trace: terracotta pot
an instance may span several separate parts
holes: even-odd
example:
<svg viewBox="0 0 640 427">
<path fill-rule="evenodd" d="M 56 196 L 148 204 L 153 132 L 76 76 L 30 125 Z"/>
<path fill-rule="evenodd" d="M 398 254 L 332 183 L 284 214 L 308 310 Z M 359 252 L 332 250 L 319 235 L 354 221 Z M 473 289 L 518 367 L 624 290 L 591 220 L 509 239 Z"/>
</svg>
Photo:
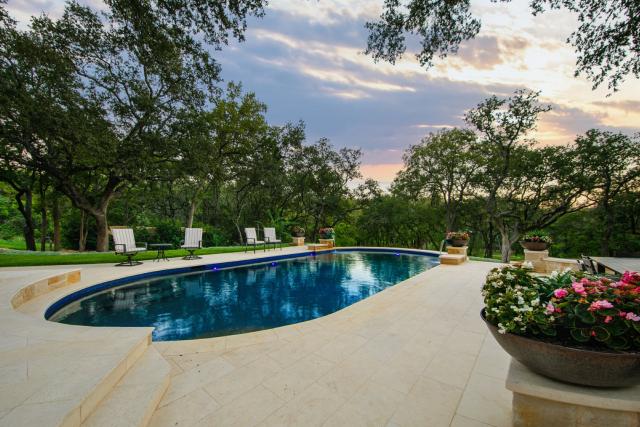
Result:
<svg viewBox="0 0 640 427">
<path fill-rule="evenodd" d="M 520 243 L 522 247 L 528 250 L 533 251 L 542 251 L 546 250 L 549 246 L 549 244 L 545 242 L 531 242 L 521 241 Z"/>
<path fill-rule="evenodd" d="M 500 334 L 497 327 L 485 320 L 484 309 L 480 312 L 482 318 L 501 347 L 514 358 L 533 371 L 539 374 L 559 381 L 586 386 L 601 387 L 628 387 L 640 384 L 640 353 L 624 352 L 611 352 L 579 349 L 549 343 L 509 333 Z"/>
<path fill-rule="evenodd" d="M 467 245 L 468 243 L 468 239 L 450 239 L 449 242 L 451 246 L 456 247 L 463 247 Z"/>
</svg>

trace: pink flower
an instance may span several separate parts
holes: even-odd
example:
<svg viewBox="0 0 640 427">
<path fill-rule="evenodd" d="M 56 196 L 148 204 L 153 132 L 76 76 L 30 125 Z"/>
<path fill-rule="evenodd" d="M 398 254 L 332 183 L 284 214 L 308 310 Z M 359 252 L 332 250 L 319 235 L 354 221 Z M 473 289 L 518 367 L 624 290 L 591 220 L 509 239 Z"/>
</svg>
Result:
<svg viewBox="0 0 640 427">
<path fill-rule="evenodd" d="M 626 312 L 626 319 L 629 320 L 636 322 L 639 322 L 640 320 L 640 316 L 632 312 L 628 312 L 627 314 Z"/>
<path fill-rule="evenodd" d="M 568 291 L 564 289 L 560 288 L 553 291 L 554 295 L 554 296 L 559 299 L 561 299 L 567 296 L 568 295 Z"/>
<path fill-rule="evenodd" d="M 546 311 L 545 311 L 547 315 L 550 315 L 554 313 L 555 311 L 556 310 L 554 305 L 550 302 L 546 305 Z"/>
<path fill-rule="evenodd" d="M 638 284 L 640 281 L 640 273 L 627 271 L 623 275 L 621 281 L 630 284 Z"/>
<path fill-rule="evenodd" d="M 609 323 L 614 319 L 610 316 L 606 316 L 604 320 L 604 323 L 608 324 Z"/>
<path fill-rule="evenodd" d="M 613 308 L 613 306 L 609 301 L 603 300 L 599 300 L 592 303 L 589 308 L 590 311 L 594 311 L 598 310 L 605 309 Z"/>
<path fill-rule="evenodd" d="M 572 284 L 573 291 L 583 296 L 587 295 L 586 294 L 583 283 L 577 282 L 576 282 Z"/>
</svg>

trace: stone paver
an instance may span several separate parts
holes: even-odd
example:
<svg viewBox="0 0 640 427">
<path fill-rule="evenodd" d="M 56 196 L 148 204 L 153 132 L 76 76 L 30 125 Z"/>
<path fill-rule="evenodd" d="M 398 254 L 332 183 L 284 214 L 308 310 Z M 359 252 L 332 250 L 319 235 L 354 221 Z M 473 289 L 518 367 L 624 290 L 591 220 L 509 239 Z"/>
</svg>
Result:
<svg viewBox="0 0 640 427">
<path fill-rule="evenodd" d="M 479 316 L 482 303 L 480 288 L 489 269 L 496 265 L 486 263 L 470 262 L 460 266 L 439 266 L 329 316 L 272 330 L 272 334 L 255 333 L 193 341 L 154 344 L 180 367 L 165 398 L 152 418 L 150 426 L 215 426 L 220 425 L 271 426 L 508 426 L 511 422 L 511 394 L 504 385 L 510 359 L 488 333 Z M 225 365 L 223 376 L 208 370 L 207 381 L 193 373 L 209 361 L 222 358 L 234 366 L 230 371 Z M 191 383 L 188 394 L 172 401 L 173 389 L 183 390 L 186 382 Z"/>
<path fill-rule="evenodd" d="M 480 291 L 486 272 L 496 264 L 469 262 L 459 266 L 439 266 L 333 314 L 307 322 L 254 333 L 192 341 L 162 342 L 153 344 L 171 366 L 171 384 L 151 419 L 150 426 L 286 425 L 365 426 L 510 426 L 511 396 L 504 386 L 509 359 L 489 334 L 479 317 L 482 302 Z M 47 357 L 35 358 L 27 364 L 23 360 L 25 345 L 42 355 L 54 347 L 61 366 L 65 357 L 76 362 L 81 351 L 98 346 L 102 351 L 93 350 L 91 357 L 104 354 L 104 361 L 132 344 L 119 344 L 132 328 L 103 329 L 97 336 L 94 331 L 101 328 L 72 327 L 44 321 L 42 314 L 48 305 L 62 296 L 82 287 L 123 276 L 167 268 L 251 258 L 253 254 L 236 253 L 205 256 L 200 262 L 175 260 L 165 263 L 150 263 L 128 269 L 116 268 L 110 265 L 82 266 L 82 281 L 30 300 L 9 315 L 5 307 L 0 313 L 0 320 L 6 320 L 0 331 L 0 366 L 3 382 L 0 386 L 0 424 L 10 425 L 8 415 L 22 405 L 25 411 L 40 405 L 42 414 L 61 411 L 49 397 L 38 399 L 49 374 Z M 73 267 L 56 268 L 4 269 L 0 272 L 0 284 L 13 282 L 18 278 L 26 284 L 25 274 L 37 277 Z M 26 381 L 31 368 L 34 373 L 42 372 L 42 382 Z M 299 248 L 288 248 L 282 253 L 304 251 Z M 52 342 L 47 339 L 53 329 L 55 338 Z M 69 344 L 75 341 L 82 342 L 75 347 Z M 89 357 L 85 369 L 91 368 Z M 25 426 L 31 418 L 24 416 Z"/>
</svg>

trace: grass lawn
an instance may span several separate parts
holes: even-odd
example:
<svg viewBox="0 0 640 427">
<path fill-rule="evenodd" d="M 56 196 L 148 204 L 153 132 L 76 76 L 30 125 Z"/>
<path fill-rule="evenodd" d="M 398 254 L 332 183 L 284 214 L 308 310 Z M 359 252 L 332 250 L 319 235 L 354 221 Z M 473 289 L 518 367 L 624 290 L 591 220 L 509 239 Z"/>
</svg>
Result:
<svg viewBox="0 0 640 427">
<path fill-rule="evenodd" d="M 40 252 L 29 252 L 27 253 L 0 253 L 0 267 L 22 266 L 58 265 L 81 264 L 108 263 L 116 264 L 126 259 L 124 256 L 117 256 L 113 252 L 99 253 L 94 252 L 82 253 L 70 253 Z M 244 251 L 244 246 L 228 246 L 226 247 L 217 247 L 203 248 L 195 253 L 200 255 L 224 253 L 239 252 Z M 140 260 L 152 260 L 156 258 L 156 250 L 150 250 L 137 256 L 133 259 Z M 187 254 L 187 251 L 179 249 L 165 251 L 168 258 L 183 257 Z"/>
<path fill-rule="evenodd" d="M 0 239 L 0 248 L 3 248 L 15 250 L 26 250 L 26 245 L 24 239 L 20 238 L 15 238 L 10 240 L 4 239 Z"/>
</svg>

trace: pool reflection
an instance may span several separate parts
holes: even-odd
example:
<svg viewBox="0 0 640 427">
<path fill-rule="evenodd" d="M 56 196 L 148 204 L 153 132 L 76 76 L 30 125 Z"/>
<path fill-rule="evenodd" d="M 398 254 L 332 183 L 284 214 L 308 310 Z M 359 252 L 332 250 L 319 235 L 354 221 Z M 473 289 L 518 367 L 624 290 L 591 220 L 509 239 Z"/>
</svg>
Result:
<svg viewBox="0 0 640 427">
<path fill-rule="evenodd" d="M 276 327 L 308 320 L 330 314 L 436 265 L 435 259 L 427 256 L 387 253 L 347 252 L 320 255 L 247 267 L 194 273 L 142 281 L 94 294 L 66 306 L 52 316 L 50 320 L 71 324 L 99 326 L 154 326 L 153 339 L 157 341 L 201 338 L 234 334 Z"/>
</svg>

